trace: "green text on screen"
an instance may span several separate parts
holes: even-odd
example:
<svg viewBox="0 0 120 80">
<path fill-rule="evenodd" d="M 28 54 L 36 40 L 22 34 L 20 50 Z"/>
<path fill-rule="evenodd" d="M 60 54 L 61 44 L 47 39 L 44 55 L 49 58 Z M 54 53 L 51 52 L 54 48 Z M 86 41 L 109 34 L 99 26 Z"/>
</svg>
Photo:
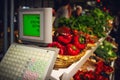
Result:
<svg viewBox="0 0 120 80">
<path fill-rule="evenodd" d="M 39 37 L 40 35 L 40 14 L 24 14 L 23 17 L 23 35 L 28 36 L 32 36 Z"/>
</svg>

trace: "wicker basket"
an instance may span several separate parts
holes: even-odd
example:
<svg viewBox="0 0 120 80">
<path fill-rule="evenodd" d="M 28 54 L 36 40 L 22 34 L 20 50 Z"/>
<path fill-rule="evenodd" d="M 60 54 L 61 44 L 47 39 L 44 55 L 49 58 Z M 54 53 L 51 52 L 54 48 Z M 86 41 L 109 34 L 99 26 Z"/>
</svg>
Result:
<svg viewBox="0 0 120 80">
<path fill-rule="evenodd" d="M 69 55 L 58 55 L 57 58 L 56 63 L 55 61 L 54 69 L 63 68 L 67 68 L 68 67 L 73 63 L 79 60 L 80 60 L 81 57 L 84 56 L 84 55 L 86 51 L 87 50 L 83 50 L 82 52 L 77 55 L 73 56 Z"/>
</svg>

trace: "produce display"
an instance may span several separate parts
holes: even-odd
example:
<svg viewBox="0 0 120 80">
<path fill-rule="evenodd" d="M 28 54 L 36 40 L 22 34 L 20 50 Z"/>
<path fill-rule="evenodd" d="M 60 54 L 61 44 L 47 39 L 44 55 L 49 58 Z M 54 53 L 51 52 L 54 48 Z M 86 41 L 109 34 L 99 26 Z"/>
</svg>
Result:
<svg viewBox="0 0 120 80">
<path fill-rule="evenodd" d="M 112 61 L 116 61 L 114 60 L 117 59 L 116 51 L 117 49 L 117 45 L 113 39 L 109 36 L 108 36 L 95 51 L 94 53 L 86 62 L 77 72 L 73 77 L 74 80 L 110 80 L 109 76 L 114 70 L 114 68 L 110 66 Z"/>
<path fill-rule="evenodd" d="M 72 16 L 69 19 L 62 17 L 59 19 L 59 24 L 58 26 L 54 28 L 53 39 L 53 43 L 48 44 L 48 47 L 55 47 L 61 49 L 59 50 L 59 54 L 58 56 L 55 64 L 58 68 L 62 68 L 70 66 L 73 63 L 79 60 L 85 54 L 86 50 L 90 49 L 91 47 L 95 46 L 95 43 L 101 38 L 107 36 L 107 34 L 106 33 L 112 29 L 112 25 L 113 17 L 110 16 L 107 12 L 103 12 L 103 11 L 97 8 L 94 9 L 89 11 L 89 13 L 87 13 L 76 18 Z"/>
<path fill-rule="evenodd" d="M 67 19 L 63 17 L 59 20 L 59 25 L 58 27 L 65 25 L 68 26 L 74 30 L 78 30 L 83 32 L 86 33 L 93 35 L 95 35 L 100 38 L 106 36 L 106 35 L 105 33 L 109 31 L 112 26 L 112 23 L 113 17 L 108 14 L 110 13 L 104 12 L 98 8 L 96 8 L 94 9 L 89 11 L 89 13 L 87 13 L 76 18 L 74 17 L 69 18 L 71 19 Z"/>
<path fill-rule="evenodd" d="M 77 61 L 84 55 L 87 44 L 87 43 L 91 41 L 91 43 L 93 43 L 96 41 L 89 39 L 91 38 L 89 37 L 86 38 L 86 35 L 83 33 L 77 30 L 73 30 L 70 28 L 66 26 L 61 26 L 60 28 L 56 28 L 58 29 L 54 32 L 53 41 L 54 39 L 53 43 L 48 44 L 48 47 L 56 47 L 60 49 L 59 52 L 59 56 L 58 54 L 57 60 L 55 66 L 60 67 L 67 67 L 72 64 L 72 63 Z M 88 40 L 85 39 L 89 38 Z"/>
<path fill-rule="evenodd" d="M 92 57 L 92 61 L 91 59 L 87 60 L 87 61 L 80 70 L 77 71 L 77 72 L 73 77 L 74 80 L 109 80 L 109 76 L 113 71 L 114 70 L 111 66 L 110 68 L 110 65 L 106 64 L 103 60 L 98 58 L 95 56 L 94 55 L 94 59 L 92 55 Z"/>
<path fill-rule="evenodd" d="M 81 33 L 77 33 L 77 31 L 75 34 L 74 30 L 72 31 L 73 30 L 68 27 L 64 26 L 59 28 L 55 31 L 54 40 L 55 41 L 47 46 L 51 47 L 55 47 L 60 48 L 60 50 L 59 54 L 62 55 L 78 55 L 84 48 L 85 50 L 86 44 L 86 36 L 85 35 Z"/>
<path fill-rule="evenodd" d="M 73 17 L 73 16 L 68 19 L 68 18 L 61 17 L 59 20 L 59 24 L 57 28 L 56 26 L 53 37 L 53 43 L 52 43 L 47 46 L 51 47 L 55 47 L 55 46 L 59 48 L 60 48 L 60 53 L 58 54 L 67 55 L 76 55 L 85 48 L 88 43 L 92 43 L 94 44 L 99 38 L 104 37 L 105 37 L 107 32 L 112 28 L 112 23 L 113 17 L 108 14 L 107 12 L 103 12 L 103 11 L 97 8 L 96 8 L 92 10 L 91 9 L 89 13 L 82 15 L 76 18 L 77 17 Z M 53 44 L 57 44 L 55 43 L 59 44 L 59 47 L 56 45 Z M 73 52 L 75 53 L 70 53 Z"/>
<path fill-rule="evenodd" d="M 116 59 L 117 57 L 115 50 L 117 49 L 117 46 L 114 44 L 106 40 L 104 40 L 96 50 L 94 53 L 98 56 L 102 58 L 107 62 L 111 62 L 111 61 Z"/>
</svg>

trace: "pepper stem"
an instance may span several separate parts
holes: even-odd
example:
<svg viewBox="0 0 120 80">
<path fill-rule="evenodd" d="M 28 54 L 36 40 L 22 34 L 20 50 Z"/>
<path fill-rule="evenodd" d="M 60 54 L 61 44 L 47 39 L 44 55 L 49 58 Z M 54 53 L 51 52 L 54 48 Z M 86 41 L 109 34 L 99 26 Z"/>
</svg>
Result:
<svg viewBox="0 0 120 80">
<path fill-rule="evenodd" d="M 79 37 L 79 42 L 81 43 L 85 43 L 85 38 L 82 36 Z"/>
<path fill-rule="evenodd" d="M 76 46 L 72 46 L 72 49 L 75 50 L 76 50 Z"/>
</svg>

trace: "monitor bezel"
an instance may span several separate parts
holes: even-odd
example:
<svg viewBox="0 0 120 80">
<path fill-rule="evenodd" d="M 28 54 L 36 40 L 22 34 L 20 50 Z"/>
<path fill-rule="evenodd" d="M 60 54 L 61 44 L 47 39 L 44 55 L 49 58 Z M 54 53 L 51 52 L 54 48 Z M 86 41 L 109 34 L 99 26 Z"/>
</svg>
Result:
<svg viewBox="0 0 120 80">
<path fill-rule="evenodd" d="M 23 41 L 27 41 L 34 42 L 44 43 L 44 27 L 45 29 L 44 24 L 44 10 L 42 9 L 21 9 L 19 12 L 19 39 Z M 36 37 L 37 36 L 29 36 L 23 35 L 23 26 L 24 28 L 23 23 L 23 15 L 25 14 L 39 14 L 40 16 L 40 36 Z"/>
</svg>

